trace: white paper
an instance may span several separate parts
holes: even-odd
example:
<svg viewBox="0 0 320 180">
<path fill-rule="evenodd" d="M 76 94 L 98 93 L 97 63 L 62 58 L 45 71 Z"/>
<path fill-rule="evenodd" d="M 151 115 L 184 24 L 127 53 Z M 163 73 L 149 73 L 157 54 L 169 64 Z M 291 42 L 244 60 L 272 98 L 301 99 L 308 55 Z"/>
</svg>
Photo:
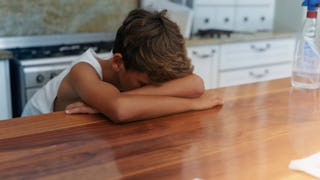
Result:
<svg viewBox="0 0 320 180">
<path fill-rule="evenodd" d="M 305 158 L 294 160 L 291 161 L 289 165 L 289 169 L 295 170 L 302 171 L 306 173 L 311 175 L 320 179 L 320 153 L 315 153 L 317 154 L 314 154 Z"/>
</svg>

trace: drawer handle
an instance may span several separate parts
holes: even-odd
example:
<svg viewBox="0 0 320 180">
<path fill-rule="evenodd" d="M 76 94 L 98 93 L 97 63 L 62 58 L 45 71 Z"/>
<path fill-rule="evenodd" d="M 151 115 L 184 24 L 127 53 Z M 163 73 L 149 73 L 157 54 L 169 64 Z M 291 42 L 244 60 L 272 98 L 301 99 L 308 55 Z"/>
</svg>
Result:
<svg viewBox="0 0 320 180">
<path fill-rule="evenodd" d="M 271 48 L 271 46 L 268 42 L 265 46 L 266 47 L 258 47 L 254 45 L 251 45 L 251 49 L 258 52 L 263 52 Z"/>
<path fill-rule="evenodd" d="M 251 71 L 249 72 L 249 76 L 253 77 L 254 78 L 259 79 L 264 77 L 269 74 L 269 70 L 267 69 L 265 69 L 263 73 L 259 74 L 260 73 L 255 73 Z"/>
<path fill-rule="evenodd" d="M 206 58 L 213 57 L 213 55 L 214 55 L 216 51 L 215 51 L 213 48 L 209 54 L 200 54 L 196 51 L 192 51 L 193 55 L 197 56 L 199 58 L 204 58 L 202 59 Z"/>
</svg>

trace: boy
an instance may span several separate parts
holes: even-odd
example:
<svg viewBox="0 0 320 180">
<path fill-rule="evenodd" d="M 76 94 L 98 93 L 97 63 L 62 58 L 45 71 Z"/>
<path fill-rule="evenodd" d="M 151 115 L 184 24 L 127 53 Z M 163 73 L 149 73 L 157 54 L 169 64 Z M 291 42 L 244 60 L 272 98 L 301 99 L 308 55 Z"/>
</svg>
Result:
<svg viewBox="0 0 320 180">
<path fill-rule="evenodd" d="M 83 54 L 68 68 L 48 83 L 33 96 L 27 104 L 21 116 L 38 114 L 64 110 L 68 113 L 86 113 L 90 112 L 94 113 L 98 112 L 102 113 L 114 122 L 126 122 L 150 118 L 186 111 L 210 108 L 216 105 L 222 104 L 222 100 L 211 93 L 203 93 L 204 89 L 202 79 L 192 73 L 193 68 L 190 61 L 186 55 L 186 50 L 183 37 L 180 33 L 178 26 L 164 16 L 165 12 L 155 13 L 151 13 L 144 10 L 139 9 L 131 11 L 124 21 L 121 27 L 118 29 L 113 48 L 113 55 L 110 59 L 106 60 L 99 58 L 93 50 L 89 49 Z M 81 101 L 69 106 L 66 105 Z"/>
</svg>

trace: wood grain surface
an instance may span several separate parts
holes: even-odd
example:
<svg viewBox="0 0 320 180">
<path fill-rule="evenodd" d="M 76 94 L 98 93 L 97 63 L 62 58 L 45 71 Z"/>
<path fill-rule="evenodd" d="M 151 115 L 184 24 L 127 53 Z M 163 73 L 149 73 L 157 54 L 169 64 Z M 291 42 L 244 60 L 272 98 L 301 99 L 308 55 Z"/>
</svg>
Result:
<svg viewBox="0 0 320 180">
<path fill-rule="evenodd" d="M 304 90 L 292 88 L 289 79 L 278 80 L 213 90 L 225 98 L 225 105 L 208 110 L 188 112 L 159 118 L 125 124 L 114 124 L 102 115 L 66 115 L 62 112 L 13 119 L 0 122 L 0 179 L 78 179 L 189 179 L 231 179 L 314 179 L 309 175 L 288 169 L 288 165 L 291 160 L 305 157 L 320 151 L 320 101 L 319 90 Z"/>
</svg>

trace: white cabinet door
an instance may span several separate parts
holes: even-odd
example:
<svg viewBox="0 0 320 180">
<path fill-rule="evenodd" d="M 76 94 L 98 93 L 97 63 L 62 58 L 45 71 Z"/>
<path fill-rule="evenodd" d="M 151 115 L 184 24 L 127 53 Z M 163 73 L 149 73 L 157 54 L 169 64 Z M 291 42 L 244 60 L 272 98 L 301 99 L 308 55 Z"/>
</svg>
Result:
<svg viewBox="0 0 320 180">
<path fill-rule="evenodd" d="M 212 7 L 209 6 L 209 7 L 196 8 L 195 10 L 195 14 L 193 22 L 192 33 L 195 34 L 199 31 L 197 30 L 211 29 L 216 26 L 216 13 L 217 12 L 213 11 Z"/>
<path fill-rule="evenodd" d="M 285 64 L 277 65 L 273 65 L 262 67 L 254 68 L 242 69 L 231 71 L 221 72 L 219 78 L 219 87 L 223 87 L 228 86 L 243 84 L 252 83 L 256 82 L 269 80 L 282 78 L 287 77 L 289 77 L 291 73 L 291 63 L 287 63 Z"/>
<path fill-rule="evenodd" d="M 235 17 L 235 27 L 234 27 L 236 31 L 256 31 L 256 27 L 254 25 L 254 19 L 256 15 L 251 10 L 254 8 L 250 7 L 238 7 L 236 8 Z"/>
<path fill-rule="evenodd" d="M 232 30 L 234 29 L 235 19 L 235 8 L 232 6 L 222 6 L 224 7 L 219 7 L 215 8 L 216 16 L 216 21 L 215 19 L 216 24 L 214 28 L 217 29 L 228 30 Z"/>
<path fill-rule="evenodd" d="M 235 15 L 235 30 L 240 31 L 269 31 L 273 29 L 274 9 L 274 0 L 237 0 L 236 10 Z"/>
<path fill-rule="evenodd" d="M 256 14 L 256 16 L 252 18 L 254 26 L 257 31 L 271 31 L 273 28 L 274 12 L 274 8 L 271 8 L 267 6 L 263 6 L 265 7 L 261 7 L 252 9 L 253 14 Z"/>
<path fill-rule="evenodd" d="M 200 30 L 215 29 L 228 30 L 232 30 L 234 29 L 235 19 L 235 8 L 232 6 L 205 6 L 207 7 L 195 8 L 195 13 L 192 33 L 195 34 Z"/>
<path fill-rule="evenodd" d="M 270 6 L 238 6 L 235 11 L 235 30 L 240 31 L 250 31 L 254 32 L 257 31 L 269 31 L 273 29 L 274 9 L 269 7 Z"/>
<path fill-rule="evenodd" d="M 206 89 L 215 88 L 217 85 L 217 70 L 218 52 L 218 48 L 215 46 L 195 46 L 193 47 L 188 47 L 188 56 L 192 61 L 193 66 L 194 64 L 194 73 L 198 75 L 204 80 L 205 86 Z"/>
<path fill-rule="evenodd" d="M 268 65 L 278 63 L 291 62 L 293 59 L 293 55 L 295 43 L 295 38 L 285 38 L 283 39 L 279 39 L 265 40 L 246 42 L 224 44 L 221 46 L 221 50 L 220 55 L 221 55 L 220 66 L 220 70 L 230 70 L 240 68 L 244 68 L 256 66 Z"/>
<path fill-rule="evenodd" d="M 0 120 L 7 119 L 11 118 L 12 117 L 11 98 L 10 81 L 9 64 L 8 60 L 0 60 Z"/>
<path fill-rule="evenodd" d="M 274 39 L 245 42 L 234 43 L 226 44 L 221 45 L 220 53 L 219 70 L 219 75 L 218 86 L 221 87 L 249 83 L 274 79 L 286 77 L 290 76 L 291 72 L 291 63 L 293 59 L 295 40 L 294 38 L 285 38 L 281 39 Z"/>
</svg>

